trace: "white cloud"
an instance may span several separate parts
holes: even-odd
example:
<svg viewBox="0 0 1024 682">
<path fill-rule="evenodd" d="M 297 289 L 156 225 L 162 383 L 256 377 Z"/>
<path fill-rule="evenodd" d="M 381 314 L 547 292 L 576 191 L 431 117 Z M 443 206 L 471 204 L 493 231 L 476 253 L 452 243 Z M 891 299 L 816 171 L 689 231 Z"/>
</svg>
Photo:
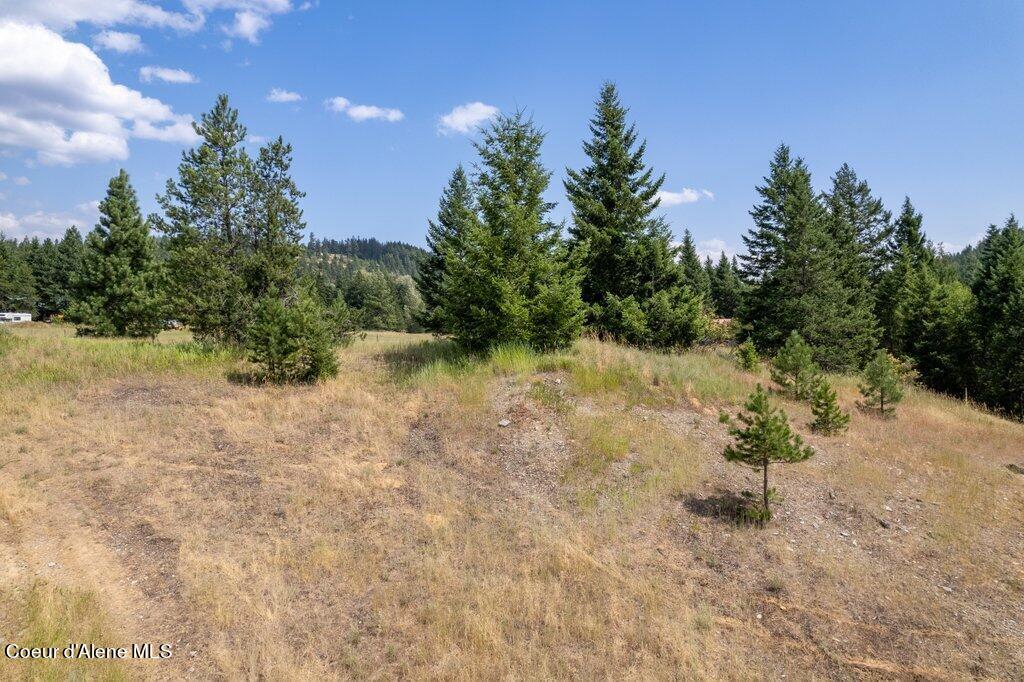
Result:
<svg viewBox="0 0 1024 682">
<path fill-rule="evenodd" d="M 291 0 L 182 0 L 184 12 L 168 12 L 158 5 L 140 0 L 3 0 L 0 4 L 0 17 L 38 24 L 60 31 L 74 29 L 80 22 L 105 27 L 121 24 L 173 29 L 180 31 L 196 31 L 203 27 L 209 14 L 220 11 L 234 12 L 233 22 L 222 27 L 229 35 L 245 39 L 253 43 L 258 42 L 259 34 L 271 25 L 271 16 L 288 13 L 294 9 Z"/>
<path fill-rule="evenodd" d="M 31 184 L 31 181 L 27 177 L 23 176 L 19 176 L 14 178 L 13 179 L 13 183 L 18 186 L 26 186 Z"/>
<path fill-rule="evenodd" d="M 350 103 L 346 98 L 340 96 L 327 99 L 325 102 L 325 107 L 329 110 L 335 112 L 342 112 L 349 107 Z"/>
<path fill-rule="evenodd" d="M 35 151 L 40 163 L 68 165 L 86 161 L 104 161 L 127 158 L 128 141 L 131 136 L 183 141 L 183 117 L 175 114 L 171 107 L 156 99 L 143 96 L 140 92 L 113 82 L 104 62 L 85 45 L 68 41 L 56 33 L 41 26 L 0 21 L 0 101 L 0 146 L 28 148 Z"/>
<path fill-rule="evenodd" d="M 68 228 L 73 226 L 84 232 L 88 232 L 98 220 L 98 200 L 78 204 L 72 212 L 47 212 L 39 210 L 18 216 L 10 212 L 0 213 L 0 230 L 6 237 L 19 239 L 37 237 L 41 239 L 61 237 Z"/>
<path fill-rule="evenodd" d="M 705 189 L 684 188 L 678 192 L 662 190 L 658 191 L 657 198 L 660 199 L 661 205 L 666 207 L 690 203 L 694 203 L 703 199 L 713 200 L 715 198 L 713 192 Z"/>
<path fill-rule="evenodd" d="M 8 176 L 4 173 L 5 172 L 0 171 L 0 181 L 2 181 L 6 180 Z"/>
<path fill-rule="evenodd" d="M 303 98 L 300 94 L 279 88 L 273 88 L 268 94 L 266 98 L 267 102 L 282 103 L 289 103 L 303 100 Z"/>
<path fill-rule="evenodd" d="M 344 112 L 349 118 L 357 122 L 376 119 L 391 122 L 397 122 L 404 119 L 404 113 L 397 109 L 380 107 L 374 105 L 352 104 L 348 99 L 339 96 L 327 99 L 324 106 L 329 110 L 338 113 Z"/>
<path fill-rule="evenodd" d="M 193 127 L 194 118 L 190 115 L 175 115 L 171 122 L 161 126 L 156 126 L 145 120 L 136 121 L 132 130 L 133 135 L 139 138 L 190 145 L 196 143 L 199 138 Z"/>
<path fill-rule="evenodd" d="M 267 15 L 258 12 L 246 10 L 235 13 L 233 24 L 224 26 L 223 29 L 229 36 L 242 38 L 253 44 L 259 43 L 259 33 L 269 27 L 271 23 Z"/>
<path fill-rule="evenodd" d="M 168 83 L 197 83 L 198 79 L 195 75 L 185 70 L 156 66 L 144 66 L 139 69 L 139 74 L 140 80 L 147 83 L 155 79 L 161 80 Z"/>
<path fill-rule="evenodd" d="M 713 262 L 717 262 L 723 252 L 731 259 L 736 253 L 735 249 L 729 245 L 723 240 L 715 238 L 713 239 L 698 241 L 696 244 L 696 251 L 702 260 L 706 257 L 710 257 Z"/>
<path fill-rule="evenodd" d="M 101 49 L 113 51 L 121 53 L 135 53 L 143 51 L 143 45 L 139 35 L 132 33 L 123 32 L 108 30 L 93 35 L 93 47 L 96 49 Z"/>
<path fill-rule="evenodd" d="M 110 26 L 118 24 L 131 24 L 152 27 L 162 27 L 180 30 L 196 30 L 203 25 L 203 16 L 195 13 L 187 14 L 168 12 L 158 6 L 136 0 L 4 0 L 0 16 L 29 23 L 37 23 L 61 31 L 75 28 L 78 23 L 89 23 L 99 26 Z"/>
<path fill-rule="evenodd" d="M 499 111 L 497 107 L 477 101 L 456 106 L 452 111 L 440 118 L 439 132 L 443 134 L 461 133 L 466 134 L 470 133 L 480 125 L 498 115 Z"/>
</svg>

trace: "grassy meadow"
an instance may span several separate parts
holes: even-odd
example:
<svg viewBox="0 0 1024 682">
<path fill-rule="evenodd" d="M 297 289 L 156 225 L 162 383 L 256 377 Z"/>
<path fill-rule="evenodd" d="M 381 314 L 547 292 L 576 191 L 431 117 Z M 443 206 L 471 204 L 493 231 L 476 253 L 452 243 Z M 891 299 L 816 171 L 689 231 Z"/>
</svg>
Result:
<svg viewBox="0 0 1024 682">
<path fill-rule="evenodd" d="M 544 355 L 506 347 L 484 359 L 462 356 L 449 342 L 422 335 L 372 332 L 339 354 L 340 376 L 315 386 L 253 386 L 233 379 L 246 364 L 238 357 L 194 344 L 185 332 L 164 332 L 156 343 L 76 338 L 68 328 L 30 323 L 13 327 L 0 348 L 0 635 L 21 645 L 172 643 L 172 658 L 147 661 L 15 661 L 0 658 L 0 677 L 7 679 L 638 679 L 1010 679 L 1024 669 L 1024 478 L 1006 465 L 1024 462 L 1024 427 L 931 392 L 911 388 L 893 420 L 856 411 L 856 378 L 832 376 L 843 408 L 854 411 L 850 431 L 832 439 L 810 434 L 808 406 L 776 398 L 818 455 L 807 462 L 771 470 L 780 497 L 773 522 L 764 529 L 737 525 L 726 513 L 740 491 L 757 488 L 759 474 L 722 461 L 729 438 L 718 412 L 735 412 L 756 383 L 769 377 L 739 371 L 726 348 L 664 356 L 585 339 L 570 351 Z"/>
</svg>

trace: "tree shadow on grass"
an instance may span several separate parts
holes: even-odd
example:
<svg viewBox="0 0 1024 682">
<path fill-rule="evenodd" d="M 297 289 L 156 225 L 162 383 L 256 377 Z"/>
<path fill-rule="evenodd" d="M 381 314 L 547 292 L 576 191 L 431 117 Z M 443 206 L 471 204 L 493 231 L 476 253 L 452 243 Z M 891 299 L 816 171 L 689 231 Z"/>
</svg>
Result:
<svg viewBox="0 0 1024 682">
<path fill-rule="evenodd" d="M 384 363 L 395 380 L 400 381 L 408 381 L 435 369 L 439 372 L 455 373 L 459 370 L 467 368 L 480 357 L 461 349 L 452 339 L 436 338 L 402 346 L 384 349 L 375 356 Z"/>
<path fill-rule="evenodd" d="M 722 488 L 717 488 L 712 494 L 703 496 L 692 494 L 683 497 L 683 504 L 692 513 L 698 516 L 736 525 L 762 525 L 767 519 L 762 518 L 760 511 L 760 501 L 749 493 L 741 494 Z"/>
</svg>

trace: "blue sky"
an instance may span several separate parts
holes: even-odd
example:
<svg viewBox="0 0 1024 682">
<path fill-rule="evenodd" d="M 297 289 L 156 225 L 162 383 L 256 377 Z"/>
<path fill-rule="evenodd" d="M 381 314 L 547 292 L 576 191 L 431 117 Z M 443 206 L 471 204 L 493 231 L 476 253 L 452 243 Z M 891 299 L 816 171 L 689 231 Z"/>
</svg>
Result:
<svg viewBox="0 0 1024 682">
<path fill-rule="evenodd" d="M 548 133 L 543 160 L 554 173 L 551 194 L 558 218 L 569 216 L 561 184 L 565 167 L 583 164 L 581 144 L 600 82 L 613 79 L 648 145 L 650 161 L 677 202 L 662 209 L 677 234 L 689 227 L 706 251 L 737 250 L 773 150 L 783 140 L 806 159 L 821 190 L 840 163 L 849 162 L 893 210 L 910 194 L 933 240 L 961 247 L 1013 211 L 1024 212 L 1024 39 L 1024 4 L 1012 2 L 441 2 L 291 2 L 284 0 L 114 0 L 110 2 L 0 0 L 0 184 L 0 229 L 13 235 L 60 233 L 69 221 L 91 226 L 107 180 L 120 166 L 130 171 L 145 211 L 156 210 L 154 196 L 174 171 L 188 135 L 188 118 L 210 108 L 217 93 L 227 92 L 253 136 L 283 136 L 295 146 L 294 176 L 305 193 L 307 226 L 320 237 L 372 236 L 421 244 L 441 188 L 455 163 L 473 163 L 472 133 L 446 129 L 442 117 L 472 102 L 480 114 L 525 108 Z M 275 88 L 302 98 L 294 101 L 267 101 Z"/>
</svg>

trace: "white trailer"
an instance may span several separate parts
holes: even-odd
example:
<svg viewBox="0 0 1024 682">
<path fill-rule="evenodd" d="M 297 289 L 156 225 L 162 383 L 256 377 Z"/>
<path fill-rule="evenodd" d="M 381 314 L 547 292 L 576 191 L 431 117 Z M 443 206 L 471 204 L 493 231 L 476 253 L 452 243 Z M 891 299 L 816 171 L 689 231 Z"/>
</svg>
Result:
<svg viewBox="0 0 1024 682">
<path fill-rule="evenodd" d="M 31 313 L 5 312 L 0 312 L 0 324 L 5 324 L 25 322 L 32 322 L 32 317 Z"/>
</svg>

